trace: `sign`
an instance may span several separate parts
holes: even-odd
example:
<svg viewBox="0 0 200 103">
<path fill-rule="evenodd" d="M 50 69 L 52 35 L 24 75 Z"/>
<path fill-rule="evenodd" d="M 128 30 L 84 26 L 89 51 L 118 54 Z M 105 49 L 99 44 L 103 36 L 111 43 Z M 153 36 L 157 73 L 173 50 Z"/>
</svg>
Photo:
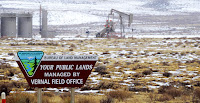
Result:
<svg viewBox="0 0 200 103">
<path fill-rule="evenodd" d="M 93 68 L 95 64 L 98 59 L 98 56 L 94 55 L 46 55 L 41 51 L 20 51 L 17 53 L 18 57 L 17 59 L 16 57 L 16 62 L 17 62 L 29 85 L 29 86 L 33 87 L 37 87 L 41 88 L 46 87 L 80 87 L 84 85 Z"/>
</svg>

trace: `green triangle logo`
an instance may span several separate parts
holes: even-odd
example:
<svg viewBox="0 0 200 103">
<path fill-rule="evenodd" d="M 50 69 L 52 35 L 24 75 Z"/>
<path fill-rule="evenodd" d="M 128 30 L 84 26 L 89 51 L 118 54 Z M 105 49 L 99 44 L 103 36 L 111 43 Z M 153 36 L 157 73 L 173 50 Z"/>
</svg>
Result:
<svg viewBox="0 0 200 103">
<path fill-rule="evenodd" d="M 28 76 L 29 77 L 35 76 L 34 75 L 37 69 L 41 62 L 41 60 L 44 54 L 42 51 L 19 51 L 17 54 L 20 60 L 21 64 L 23 67 L 23 68 Z"/>
</svg>

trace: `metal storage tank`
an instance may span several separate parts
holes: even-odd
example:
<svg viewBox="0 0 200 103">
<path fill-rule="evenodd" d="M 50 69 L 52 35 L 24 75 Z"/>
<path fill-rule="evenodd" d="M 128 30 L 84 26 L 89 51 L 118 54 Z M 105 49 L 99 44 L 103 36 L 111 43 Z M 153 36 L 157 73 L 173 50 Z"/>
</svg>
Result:
<svg viewBox="0 0 200 103">
<path fill-rule="evenodd" d="M 42 10 L 42 24 L 41 37 L 44 38 L 48 38 L 47 29 L 47 10 Z"/>
<path fill-rule="evenodd" d="M 32 14 L 19 14 L 18 17 L 18 37 L 27 38 L 32 38 Z"/>
<path fill-rule="evenodd" d="M 16 36 L 16 14 L 14 13 L 2 13 L 1 16 L 1 37 L 10 37 L 15 38 Z"/>
</svg>

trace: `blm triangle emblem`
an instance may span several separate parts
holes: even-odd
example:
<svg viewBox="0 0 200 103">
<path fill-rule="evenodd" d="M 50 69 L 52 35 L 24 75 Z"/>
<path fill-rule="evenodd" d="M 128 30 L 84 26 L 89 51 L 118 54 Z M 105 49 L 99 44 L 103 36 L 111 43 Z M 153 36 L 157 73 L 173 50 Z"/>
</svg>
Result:
<svg viewBox="0 0 200 103">
<path fill-rule="evenodd" d="M 20 60 L 21 64 L 23 67 L 23 68 L 25 71 L 28 77 L 30 77 L 34 76 L 35 73 L 38 67 L 41 62 L 41 60 L 44 54 L 42 51 L 19 51 L 17 54 Z"/>
</svg>

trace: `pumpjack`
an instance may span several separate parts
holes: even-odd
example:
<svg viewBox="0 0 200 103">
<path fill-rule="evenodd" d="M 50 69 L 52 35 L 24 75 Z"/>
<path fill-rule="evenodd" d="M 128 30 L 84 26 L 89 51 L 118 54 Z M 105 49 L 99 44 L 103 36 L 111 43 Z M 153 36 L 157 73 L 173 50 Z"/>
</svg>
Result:
<svg viewBox="0 0 200 103">
<path fill-rule="evenodd" d="M 96 34 L 96 37 L 101 37 L 99 38 L 106 37 L 112 37 L 115 32 L 115 28 L 114 25 L 115 23 L 113 22 L 114 18 L 114 14 L 117 13 L 119 17 L 120 23 L 120 33 L 122 38 L 122 33 L 126 31 L 124 30 L 125 28 L 123 18 L 128 19 L 128 26 L 129 28 L 133 20 L 133 14 L 129 13 L 131 14 L 129 14 L 113 9 L 112 8 L 109 15 L 108 13 L 108 20 L 106 21 L 105 28 L 101 31 Z"/>
</svg>

